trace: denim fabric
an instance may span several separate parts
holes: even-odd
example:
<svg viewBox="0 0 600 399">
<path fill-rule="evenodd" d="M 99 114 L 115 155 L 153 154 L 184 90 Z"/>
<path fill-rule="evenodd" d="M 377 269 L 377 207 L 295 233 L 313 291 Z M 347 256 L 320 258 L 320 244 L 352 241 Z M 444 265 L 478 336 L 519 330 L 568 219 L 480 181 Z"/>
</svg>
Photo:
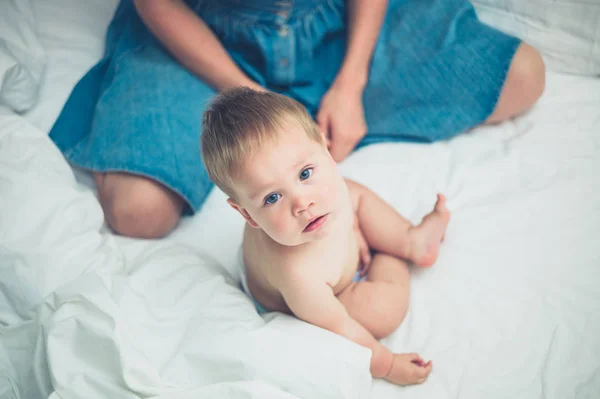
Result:
<svg viewBox="0 0 600 399">
<path fill-rule="evenodd" d="M 182 196 L 194 212 L 200 208 L 212 187 L 202 163 L 199 146 L 201 116 L 214 91 L 173 59 L 162 45 L 150 33 L 136 13 L 131 0 L 122 0 L 108 29 L 105 56 L 76 85 L 50 135 L 69 161 L 80 167 L 97 171 L 121 171 L 147 176 L 160 182 Z M 368 133 L 360 145 L 393 141 L 415 141 L 428 142 L 449 138 L 484 121 L 493 111 L 519 40 L 480 23 L 471 4 L 465 0 L 391 0 L 371 63 L 369 81 L 363 96 Z M 291 96 L 303 104 L 314 117 L 321 98 L 333 80 L 342 62 L 346 44 L 346 4 L 340 0 L 188 0 L 187 4 L 210 26 L 236 63 L 253 79 L 271 90 Z"/>
</svg>

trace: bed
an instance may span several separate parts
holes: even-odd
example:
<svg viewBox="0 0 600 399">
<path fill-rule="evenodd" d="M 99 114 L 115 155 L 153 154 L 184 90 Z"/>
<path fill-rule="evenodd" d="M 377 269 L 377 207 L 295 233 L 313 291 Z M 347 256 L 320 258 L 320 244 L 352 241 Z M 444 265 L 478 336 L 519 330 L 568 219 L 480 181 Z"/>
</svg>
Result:
<svg viewBox="0 0 600 399">
<path fill-rule="evenodd" d="M 412 270 L 409 313 L 399 329 L 383 342 L 395 351 L 416 351 L 435 365 L 426 384 L 402 388 L 369 377 L 370 351 L 333 334 L 279 313 L 260 317 L 239 287 L 235 252 L 241 241 L 243 220 L 228 208 L 223 193 L 214 190 L 200 214 L 185 218 L 168 239 L 138 240 L 114 236 L 105 224 L 90 176 L 69 166 L 46 135 L 75 83 L 102 54 L 104 31 L 116 4 L 114 0 L 11 0 L 0 5 L 0 69 L 3 79 L 0 101 L 0 398 L 345 398 L 600 398 L 600 65 L 600 3 L 587 1 L 553 1 L 476 0 L 479 17 L 534 44 L 543 54 L 549 68 L 545 93 L 532 111 L 510 122 L 478 128 L 448 141 L 431 144 L 379 144 L 360 149 L 339 166 L 343 174 L 368 186 L 416 224 L 432 206 L 437 192 L 445 193 L 453 216 L 436 265 L 428 270 Z"/>
</svg>

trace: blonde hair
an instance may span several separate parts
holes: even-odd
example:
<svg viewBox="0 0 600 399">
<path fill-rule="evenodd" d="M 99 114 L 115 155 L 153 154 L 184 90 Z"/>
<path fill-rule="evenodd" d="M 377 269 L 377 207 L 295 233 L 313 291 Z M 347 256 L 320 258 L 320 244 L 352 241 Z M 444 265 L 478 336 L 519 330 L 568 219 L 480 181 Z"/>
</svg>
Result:
<svg viewBox="0 0 600 399">
<path fill-rule="evenodd" d="M 235 189 L 233 179 L 243 166 L 244 161 L 266 142 L 274 140 L 279 133 L 289 125 L 290 121 L 300 126 L 311 139 L 323 145 L 323 139 L 316 125 L 302 104 L 286 96 L 266 91 L 258 91 L 245 87 L 237 87 L 225 90 L 218 94 L 204 113 L 202 120 L 201 152 L 203 161 L 210 178 L 217 186 L 231 198 L 235 198 Z"/>
</svg>

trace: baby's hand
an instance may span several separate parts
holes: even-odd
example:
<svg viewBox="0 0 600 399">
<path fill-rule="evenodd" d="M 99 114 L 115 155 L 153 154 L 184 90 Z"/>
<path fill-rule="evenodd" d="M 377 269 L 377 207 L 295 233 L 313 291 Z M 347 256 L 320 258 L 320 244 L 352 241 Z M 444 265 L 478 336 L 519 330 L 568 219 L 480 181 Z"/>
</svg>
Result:
<svg viewBox="0 0 600 399">
<path fill-rule="evenodd" d="M 394 354 L 392 367 L 385 379 L 395 384 L 402 385 L 421 384 L 426 380 L 432 369 L 432 361 L 426 362 L 418 355 L 413 353 L 411 354 Z"/>
</svg>

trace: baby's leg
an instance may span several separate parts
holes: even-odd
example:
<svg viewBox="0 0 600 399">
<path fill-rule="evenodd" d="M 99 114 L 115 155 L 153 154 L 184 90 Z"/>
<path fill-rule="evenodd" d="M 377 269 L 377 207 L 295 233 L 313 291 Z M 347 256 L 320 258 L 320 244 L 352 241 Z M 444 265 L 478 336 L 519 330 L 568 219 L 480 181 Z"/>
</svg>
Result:
<svg viewBox="0 0 600 399">
<path fill-rule="evenodd" d="M 366 328 L 375 338 L 380 339 L 391 334 L 399 327 L 407 312 L 409 300 L 409 269 L 407 263 L 394 256 L 378 253 L 373 258 L 367 280 L 352 284 L 339 294 L 338 298 L 346 308 L 350 316 Z M 425 362 L 416 354 L 394 354 L 392 368 L 385 378 L 390 382 L 403 385 L 421 383 L 425 381 L 432 369 L 432 362 Z"/>
<path fill-rule="evenodd" d="M 445 197 L 439 194 L 434 210 L 424 218 L 419 226 L 414 226 L 387 203 L 372 192 L 368 191 L 360 196 L 357 211 L 358 222 L 362 232 L 370 248 L 374 250 L 407 259 L 420 266 L 430 266 L 437 260 L 439 245 L 442 240 L 451 215 L 445 205 Z"/>
<path fill-rule="evenodd" d="M 350 316 L 366 328 L 375 338 L 380 339 L 390 334 L 397 329 L 404 318 L 408 309 L 409 293 L 409 269 L 406 262 L 396 257 L 378 252 L 373 258 L 368 273 L 367 281 L 354 282 L 338 295 L 338 299 L 344 304 Z"/>
<path fill-rule="evenodd" d="M 436 203 L 433 211 L 424 217 L 421 223 L 410 230 L 412 246 L 411 251 L 411 259 L 417 265 L 425 267 L 433 265 L 437 259 L 438 255 L 439 246 L 444 237 L 450 218 L 450 213 L 445 204 L 446 199 L 443 195 L 438 194 Z"/>
</svg>

